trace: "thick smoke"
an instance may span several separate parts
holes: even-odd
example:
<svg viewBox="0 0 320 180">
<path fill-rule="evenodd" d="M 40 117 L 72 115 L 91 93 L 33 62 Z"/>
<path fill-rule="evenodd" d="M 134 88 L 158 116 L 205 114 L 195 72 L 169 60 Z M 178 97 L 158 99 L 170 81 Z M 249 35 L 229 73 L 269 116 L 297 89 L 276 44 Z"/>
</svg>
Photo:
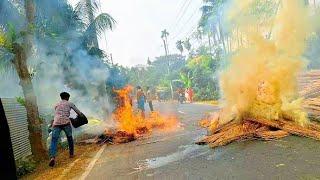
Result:
<svg viewBox="0 0 320 180">
<path fill-rule="evenodd" d="M 105 89 L 105 84 L 108 77 L 108 70 L 106 65 L 101 62 L 101 60 L 87 54 L 87 52 L 79 47 L 76 42 L 71 42 L 56 49 L 54 54 L 50 54 L 50 49 L 43 44 L 39 43 L 37 45 L 37 56 L 30 62 L 34 65 L 31 67 L 36 67 L 35 74 L 33 82 L 35 87 L 40 107 L 50 107 L 59 101 L 59 92 L 66 91 L 71 94 L 71 101 L 75 103 L 81 111 L 90 117 L 94 117 L 99 119 L 104 120 L 108 112 L 111 108 Z M 67 65 L 65 65 L 66 58 L 63 49 L 67 49 L 72 54 Z"/>
<path fill-rule="evenodd" d="M 240 48 L 231 56 L 228 67 L 223 72 L 220 79 L 223 96 L 225 100 L 225 111 L 223 117 L 225 121 L 231 120 L 235 115 L 239 120 L 244 116 L 251 116 L 275 120 L 284 117 L 295 121 L 301 124 L 308 122 L 307 115 L 303 110 L 301 106 L 302 99 L 299 99 L 297 92 L 297 77 L 304 68 L 307 62 L 302 57 L 306 47 L 306 40 L 314 30 L 315 25 L 310 15 L 309 9 L 305 6 L 301 0 L 282 0 L 278 11 L 275 17 L 272 21 L 272 35 L 269 40 L 266 36 L 265 30 L 261 24 L 253 24 L 255 17 L 245 14 L 252 0 L 246 1 L 234 1 L 234 6 L 230 10 L 231 13 L 229 18 L 239 18 L 234 21 L 236 27 L 240 28 L 243 32 L 247 41 L 246 45 Z"/>
<path fill-rule="evenodd" d="M 52 114 L 54 105 L 60 100 L 59 93 L 63 91 L 68 91 L 71 95 L 70 101 L 74 102 L 79 109 L 88 116 L 102 120 L 106 120 L 112 109 L 106 89 L 106 83 L 108 79 L 113 78 L 109 76 L 109 67 L 98 57 L 88 54 L 88 51 L 84 49 L 81 39 L 81 34 L 76 27 L 70 27 L 67 31 L 60 34 L 59 37 L 51 37 L 47 36 L 41 39 L 37 33 L 34 39 L 34 43 L 33 56 L 28 58 L 28 65 L 33 78 L 32 80 L 40 109 L 48 109 Z M 17 75 L 13 68 L 9 66 L 8 68 L 4 69 L 0 78 L 0 97 L 13 97 L 23 96 Z M 6 25 L 10 23 L 14 25 L 16 32 L 19 32 L 25 23 L 24 18 L 17 18 L 17 16 L 22 17 L 19 8 L 14 6 L 10 3 L 3 3 L 7 1 L 0 1 L 0 14 L 5 15 L 6 19 L 2 19 L 0 23 L 4 25 L 2 29 L 7 30 Z M 37 17 L 42 19 L 43 22 L 37 22 L 45 26 L 45 20 L 53 17 L 58 21 L 63 18 L 59 17 L 59 9 L 65 8 L 66 1 L 37 1 Z M 65 26 L 66 22 L 61 21 L 61 26 Z"/>
</svg>

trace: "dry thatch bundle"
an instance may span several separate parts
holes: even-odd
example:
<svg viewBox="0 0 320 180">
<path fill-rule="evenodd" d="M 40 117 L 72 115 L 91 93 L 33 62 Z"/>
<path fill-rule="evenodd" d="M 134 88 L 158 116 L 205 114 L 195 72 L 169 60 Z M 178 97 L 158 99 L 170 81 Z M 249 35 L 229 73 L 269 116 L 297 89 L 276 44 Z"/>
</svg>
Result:
<svg viewBox="0 0 320 180">
<path fill-rule="evenodd" d="M 320 70 L 312 70 L 302 74 L 298 77 L 299 87 L 300 87 L 299 94 L 301 96 L 307 98 L 311 98 L 318 97 L 320 94 Z"/>
<path fill-rule="evenodd" d="M 137 138 L 133 135 L 135 134 L 124 132 L 126 131 L 121 131 L 113 129 L 107 129 L 104 134 L 101 135 L 97 137 L 97 141 L 95 141 L 99 144 L 107 143 L 114 144 L 118 144 L 130 142 L 135 140 Z"/>
<path fill-rule="evenodd" d="M 196 143 L 200 145 L 208 144 L 210 147 L 214 148 L 214 147 L 226 145 L 234 141 L 255 139 L 270 140 L 282 138 L 287 136 L 291 134 L 301 136 L 312 138 L 320 141 L 320 125 L 312 122 L 304 126 L 302 126 L 292 121 L 282 119 L 276 120 L 272 120 L 249 118 L 245 118 L 239 122 L 231 121 L 225 124 L 219 124 L 218 118 L 212 121 L 209 127 L 212 134 L 205 137 L 197 142 Z"/>
<path fill-rule="evenodd" d="M 299 85 L 299 95 L 305 98 L 303 105 L 303 106 L 308 113 L 311 118 L 315 119 L 319 119 L 320 115 L 320 96 L 319 98 L 320 92 L 320 70 L 313 70 L 304 73 L 300 75 L 298 79 Z"/>
<path fill-rule="evenodd" d="M 292 135 L 302 136 L 320 140 L 320 125 L 314 122 L 310 122 L 302 126 L 291 120 L 286 120 L 284 115 L 275 117 L 270 116 L 270 120 L 260 117 L 256 114 L 247 114 L 251 117 L 256 117 L 254 118 L 244 118 L 240 121 L 233 121 L 223 124 L 218 120 L 222 113 L 222 111 L 219 113 L 215 113 L 199 122 L 199 125 L 204 128 L 208 128 L 208 130 L 211 134 L 198 141 L 197 144 L 209 144 L 210 147 L 215 147 L 225 145 L 234 141 L 255 139 L 270 140 L 277 139 Z M 299 93 L 300 97 L 304 97 L 303 106 L 311 118 L 320 118 L 320 70 L 312 70 L 302 74 L 298 77 L 299 87 Z M 278 115 L 278 112 L 273 113 L 272 107 L 276 109 L 281 109 L 274 106 L 268 106 L 263 105 L 262 108 L 253 106 L 252 109 L 258 108 L 259 109 L 253 112 L 265 114 Z M 262 113 L 263 109 L 269 112 L 267 113 Z"/>
</svg>

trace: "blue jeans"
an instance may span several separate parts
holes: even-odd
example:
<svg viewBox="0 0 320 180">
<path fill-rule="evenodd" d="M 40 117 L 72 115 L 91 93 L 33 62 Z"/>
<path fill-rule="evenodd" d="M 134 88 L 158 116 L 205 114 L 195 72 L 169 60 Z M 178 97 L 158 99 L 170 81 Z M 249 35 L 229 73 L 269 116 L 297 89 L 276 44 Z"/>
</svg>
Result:
<svg viewBox="0 0 320 180">
<path fill-rule="evenodd" d="M 50 155 L 50 158 L 52 158 L 56 157 L 58 141 L 60 136 L 61 131 L 64 131 L 66 135 L 68 142 L 69 149 L 69 153 L 70 155 L 74 155 L 74 144 L 72 134 L 72 129 L 71 125 L 66 125 L 64 126 L 57 126 L 53 127 L 52 132 L 52 138 L 50 147 L 49 151 Z"/>
</svg>

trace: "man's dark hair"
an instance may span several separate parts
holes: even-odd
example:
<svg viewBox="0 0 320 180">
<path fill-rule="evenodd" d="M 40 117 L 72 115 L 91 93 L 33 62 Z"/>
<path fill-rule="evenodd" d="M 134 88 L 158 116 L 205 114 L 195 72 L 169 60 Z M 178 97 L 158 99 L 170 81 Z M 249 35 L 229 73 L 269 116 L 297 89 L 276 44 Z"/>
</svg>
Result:
<svg viewBox="0 0 320 180">
<path fill-rule="evenodd" d="M 135 88 L 140 89 L 141 89 L 141 86 L 138 86 Z"/>
<path fill-rule="evenodd" d="M 70 94 L 66 92 L 62 92 L 61 94 L 60 92 L 60 96 L 62 100 L 69 100 L 70 96 Z"/>
<path fill-rule="evenodd" d="M 151 87 L 147 86 L 146 89 L 149 90 L 150 88 Z"/>
</svg>

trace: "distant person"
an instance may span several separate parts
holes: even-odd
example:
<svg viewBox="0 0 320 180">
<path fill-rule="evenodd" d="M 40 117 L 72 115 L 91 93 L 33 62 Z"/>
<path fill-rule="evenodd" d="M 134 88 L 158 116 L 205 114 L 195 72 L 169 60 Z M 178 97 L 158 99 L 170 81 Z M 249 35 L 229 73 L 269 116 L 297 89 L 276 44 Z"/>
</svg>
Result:
<svg viewBox="0 0 320 180">
<path fill-rule="evenodd" d="M 186 101 L 190 102 L 189 89 L 190 88 L 186 88 L 185 93 L 185 95 Z"/>
<path fill-rule="evenodd" d="M 78 115 L 83 115 L 80 111 L 73 103 L 69 102 L 70 94 L 66 92 L 63 92 L 60 94 L 61 100 L 55 107 L 55 112 L 54 119 L 52 125 L 52 138 L 49 152 L 50 154 L 50 159 L 49 166 L 53 167 L 55 164 L 55 157 L 56 157 L 58 141 L 60 136 L 61 131 L 64 131 L 66 135 L 68 141 L 69 151 L 69 157 L 72 158 L 74 157 L 74 144 L 72 134 L 72 130 L 70 116 L 70 112 L 72 108 Z"/>
<path fill-rule="evenodd" d="M 159 103 L 160 102 L 161 102 L 160 96 L 160 92 L 156 92 L 156 97 Z"/>
<path fill-rule="evenodd" d="M 150 111 L 153 112 L 154 111 L 153 107 L 152 98 L 152 94 L 150 88 L 151 87 L 147 87 L 146 98 L 147 96 L 147 101 L 149 105 Z"/>
<path fill-rule="evenodd" d="M 183 94 L 185 94 L 183 88 L 178 88 L 177 92 L 178 94 L 178 103 L 179 101 L 182 105 L 183 104 L 185 99 L 185 95 Z"/>
<path fill-rule="evenodd" d="M 144 93 L 141 87 L 139 86 L 137 86 L 137 101 L 138 109 L 141 113 L 141 115 L 144 119 L 145 117 L 145 109 L 144 105 L 145 107 L 146 98 Z"/>
<path fill-rule="evenodd" d="M 189 100 L 191 104 L 193 101 L 193 91 L 191 87 L 190 87 L 188 91 L 189 96 Z"/>
</svg>

